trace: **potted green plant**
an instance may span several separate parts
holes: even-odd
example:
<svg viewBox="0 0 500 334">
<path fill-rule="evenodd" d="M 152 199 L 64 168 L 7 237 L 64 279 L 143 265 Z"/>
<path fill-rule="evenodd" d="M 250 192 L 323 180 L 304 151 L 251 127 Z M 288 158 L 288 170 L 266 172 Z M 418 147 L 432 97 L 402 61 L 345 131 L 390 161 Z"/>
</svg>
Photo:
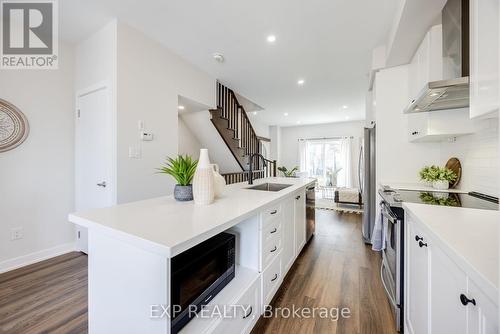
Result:
<svg viewBox="0 0 500 334">
<path fill-rule="evenodd" d="M 295 172 L 298 170 L 298 166 L 293 167 L 291 170 L 289 170 L 284 166 L 282 166 L 277 168 L 280 172 L 282 172 L 285 177 L 293 177 L 295 176 Z"/>
<path fill-rule="evenodd" d="M 157 168 L 158 173 L 162 173 L 170 175 L 174 178 L 177 182 L 174 189 L 174 198 L 178 201 L 189 201 L 193 200 L 193 192 L 191 183 L 193 179 L 196 169 L 198 161 L 193 159 L 187 155 L 184 156 L 180 155 L 175 159 L 168 157 L 166 162 L 164 166 Z"/>
<path fill-rule="evenodd" d="M 440 190 L 445 190 L 449 188 L 449 184 L 453 182 L 458 178 L 455 172 L 445 167 L 441 167 L 433 165 L 431 166 L 426 166 L 420 170 L 419 174 L 421 179 L 427 182 L 432 183 L 433 188 Z"/>
</svg>

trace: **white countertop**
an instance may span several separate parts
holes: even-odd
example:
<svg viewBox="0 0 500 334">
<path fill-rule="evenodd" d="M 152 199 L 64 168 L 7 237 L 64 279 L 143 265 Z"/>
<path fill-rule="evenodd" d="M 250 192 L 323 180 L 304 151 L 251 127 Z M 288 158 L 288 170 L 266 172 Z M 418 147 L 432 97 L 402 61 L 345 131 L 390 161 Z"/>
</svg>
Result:
<svg viewBox="0 0 500 334">
<path fill-rule="evenodd" d="M 498 291 L 499 283 L 499 268 L 500 262 L 499 249 L 500 215 L 499 211 L 438 206 L 412 203 L 403 203 L 403 207 L 422 223 L 435 238 L 442 242 L 443 247 L 454 259 L 458 259 L 463 270 L 481 280 L 492 289 Z"/>
<path fill-rule="evenodd" d="M 267 182 L 289 184 L 293 185 L 278 192 L 248 190 L 248 183 L 239 183 L 226 186 L 223 195 L 215 200 L 213 204 L 205 206 L 195 205 L 193 201 L 187 202 L 178 202 L 171 196 L 167 196 L 78 213 L 69 214 L 69 221 L 87 228 L 97 230 L 161 255 L 172 257 L 197 244 L 235 225 L 243 220 L 256 214 L 265 207 L 281 200 L 298 190 L 314 183 L 316 179 L 304 178 L 268 178 L 255 180 L 254 185 Z"/>
</svg>

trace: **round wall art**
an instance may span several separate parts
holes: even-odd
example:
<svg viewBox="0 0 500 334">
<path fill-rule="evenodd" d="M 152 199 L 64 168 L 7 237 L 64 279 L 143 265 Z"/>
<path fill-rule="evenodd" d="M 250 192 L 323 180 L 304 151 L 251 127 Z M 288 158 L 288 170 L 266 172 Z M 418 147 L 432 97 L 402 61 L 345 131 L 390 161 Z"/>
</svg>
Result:
<svg viewBox="0 0 500 334">
<path fill-rule="evenodd" d="M 18 146 L 27 138 L 29 131 L 29 124 L 24 114 L 16 107 L 7 101 L 0 99 L 0 152 L 4 152 L 13 149 Z"/>
</svg>

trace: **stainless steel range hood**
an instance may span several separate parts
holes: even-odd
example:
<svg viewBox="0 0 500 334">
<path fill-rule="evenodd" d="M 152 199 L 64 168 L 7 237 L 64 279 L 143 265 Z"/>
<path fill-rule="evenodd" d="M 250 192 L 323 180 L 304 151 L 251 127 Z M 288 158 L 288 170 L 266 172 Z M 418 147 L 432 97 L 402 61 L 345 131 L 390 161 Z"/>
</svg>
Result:
<svg viewBox="0 0 500 334">
<path fill-rule="evenodd" d="M 462 108 L 469 106 L 469 20 L 469 1 L 463 0 L 448 0 L 442 12 L 443 48 L 443 77 L 448 78 L 444 80 L 429 82 L 420 92 L 416 98 L 412 101 L 404 111 L 406 114 L 411 113 L 428 112 L 438 110 Z"/>
</svg>

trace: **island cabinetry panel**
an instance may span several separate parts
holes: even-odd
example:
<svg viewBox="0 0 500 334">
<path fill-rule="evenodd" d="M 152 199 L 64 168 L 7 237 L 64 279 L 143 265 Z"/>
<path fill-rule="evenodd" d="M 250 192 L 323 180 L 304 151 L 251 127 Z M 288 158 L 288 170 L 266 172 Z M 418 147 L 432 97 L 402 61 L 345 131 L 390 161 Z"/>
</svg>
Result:
<svg viewBox="0 0 500 334">
<path fill-rule="evenodd" d="M 498 333 L 498 295 L 490 296 L 486 293 L 490 287 L 484 287 L 476 280 L 474 271 L 466 271 L 460 263 L 460 254 L 454 254 L 417 219 L 406 211 L 405 221 L 407 228 L 405 238 L 405 332 L 414 334 L 429 333 L 472 333 L 491 334 Z"/>
</svg>

